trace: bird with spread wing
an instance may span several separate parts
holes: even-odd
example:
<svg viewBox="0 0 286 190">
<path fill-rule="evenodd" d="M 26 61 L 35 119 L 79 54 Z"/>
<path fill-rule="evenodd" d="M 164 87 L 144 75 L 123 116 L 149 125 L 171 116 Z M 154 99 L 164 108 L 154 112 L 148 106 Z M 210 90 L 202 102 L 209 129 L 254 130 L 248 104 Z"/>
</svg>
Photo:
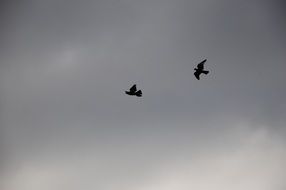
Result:
<svg viewBox="0 0 286 190">
<path fill-rule="evenodd" d="M 140 97 L 142 96 L 142 91 L 140 90 L 137 91 L 136 84 L 134 84 L 130 89 L 129 91 L 125 91 L 125 93 L 131 96 L 135 96 Z"/>
<path fill-rule="evenodd" d="M 195 71 L 194 74 L 197 79 L 200 80 L 200 74 L 202 74 L 202 73 L 206 75 L 210 72 L 206 70 L 204 70 L 204 63 L 208 60 L 206 59 L 204 60 L 197 65 L 197 68 L 194 68 Z"/>
</svg>

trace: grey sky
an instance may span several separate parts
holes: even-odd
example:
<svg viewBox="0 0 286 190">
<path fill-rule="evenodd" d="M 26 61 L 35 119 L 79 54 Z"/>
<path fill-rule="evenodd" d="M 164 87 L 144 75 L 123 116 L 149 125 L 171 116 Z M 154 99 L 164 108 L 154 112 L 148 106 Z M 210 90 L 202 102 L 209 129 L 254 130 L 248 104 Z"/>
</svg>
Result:
<svg viewBox="0 0 286 190">
<path fill-rule="evenodd" d="M 286 67 L 285 14 L 286 4 L 282 1 L 259 0 L 243 1 L 217 0 L 145 0 L 100 0 L 96 1 L 54 0 L 27 0 L 23 1 L 1 1 L 0 66 L 1 172 L 1 189 L 8 190 L 68 189 L 129 190 L 211 190 L 281 190 L 286 188 L 285 147 L 286 102 L 285 71 Z M 198 82 L 193 75 L 193 67 L 204 58 L 210 74 Z M 129 97 L 123 93 L 134 83 L 143 91 L 143 98 Z"/>
</svg>

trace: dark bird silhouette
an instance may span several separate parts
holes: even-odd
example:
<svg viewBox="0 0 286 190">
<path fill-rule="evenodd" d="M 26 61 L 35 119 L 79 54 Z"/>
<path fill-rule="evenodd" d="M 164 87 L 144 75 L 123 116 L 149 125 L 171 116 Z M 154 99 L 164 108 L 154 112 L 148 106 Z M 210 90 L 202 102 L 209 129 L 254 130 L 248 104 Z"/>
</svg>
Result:
<svg viewBox="0 0 286 190">
<path fill-rule="evenodd" d="M 206 75 L 210 72 L 206 70 L 204 70 L 204 63 L 208 60 L 206 59 L 204 60 L 197 65 L 197 68 L 194 68 L 195 71 L 194 74 L 197 79 L 200 80 L 200 74 L 202 73 Z"/>
<path fill-rule="evenodd" d="M 132 96 L 136 96 L 141 97 L 142 95 L 142 91 L 140 90 L 137 91 L 136 84 L 134 84 L 130 89 L 129 91 L 125 91 L 125 93 Z"/>
</svg>

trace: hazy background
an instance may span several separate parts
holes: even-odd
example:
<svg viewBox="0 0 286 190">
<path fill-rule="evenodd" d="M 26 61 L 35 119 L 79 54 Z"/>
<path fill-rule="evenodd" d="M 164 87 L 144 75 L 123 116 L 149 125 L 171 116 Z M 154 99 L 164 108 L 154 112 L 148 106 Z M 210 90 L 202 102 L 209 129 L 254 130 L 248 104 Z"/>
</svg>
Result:
<svg viewBox="0 0 286 190">
<path fill-rule="evenodd" d="M 286 3 L 282 0 L 130 0 L 96 0 L 92 1 L 62 0 L 2 0 L 0 6 L 0 160 L 0 185 L 3 190 L 192 190 L 286 190 L 286 85 L 286 63 Z M 206 67 L 211 73 L 198 81 L 193 76 L 194 66 L 206 57 Z M 143 92 L 143 98 L 131 97 L 123 93 L 135 83 Z"/>
</svg>

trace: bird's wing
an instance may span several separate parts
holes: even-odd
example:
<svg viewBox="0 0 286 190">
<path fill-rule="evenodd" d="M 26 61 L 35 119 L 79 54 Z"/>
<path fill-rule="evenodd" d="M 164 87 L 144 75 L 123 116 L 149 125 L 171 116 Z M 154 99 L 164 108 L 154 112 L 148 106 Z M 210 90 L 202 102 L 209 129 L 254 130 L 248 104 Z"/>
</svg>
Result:
<svg viewBox="0 0 286 190">
<path fill-rule="evenodd" d="M 195 77 L 199 80 L 200 80 L 200 73 L 196 71 L 197 72 L 194 72 Z"/>
<path fill-rule="evenodd" d="M 140 90 L 136 92 L 136 96 L 141 97 L 142 95 L 142 91 Z"/>
<path fill-rule="evenodd" d="M 136 84 L 135 84 L 130 88 L 130 92 L 136 92 L 137 88 L 136 89 Z"/>
<path fill-rule="evenodd" d="M 199 70 L 203 70 L 204 68 L 204 64 L 207 60 L 206 59 L 204 60 L 197 65 L 197 67 Z"/>
</svg>

